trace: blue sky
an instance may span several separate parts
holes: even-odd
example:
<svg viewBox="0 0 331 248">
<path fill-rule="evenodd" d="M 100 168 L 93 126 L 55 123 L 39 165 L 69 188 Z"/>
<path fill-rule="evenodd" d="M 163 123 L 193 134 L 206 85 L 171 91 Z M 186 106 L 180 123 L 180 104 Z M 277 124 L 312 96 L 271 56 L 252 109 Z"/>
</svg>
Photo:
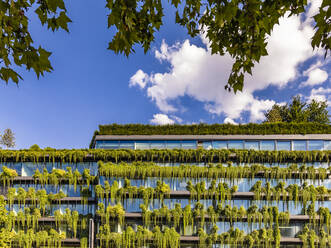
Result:
<svg viewBox="0 0 331 248">
<path fill-rule="evenodd" d="M 261 122 L 264 111 L 274 104 L 288 101 L 293 95 L 300 94 L 306 99 L 330 100 L 330 59 L 324 60 L 322 56 L 323 51 L 313 51 L 309 46 L 312 24 L 310 20 L 297 17 L 282 22 L 270 39 L 270 46 L 268 50 L 271 56 L 255 68 L 253 78 L 246 77 L 247 86 L 242 93 L 235 95 L 227 93 L 223 90 L 232 60 L 227 56 L 211 56 L 208 47 L 208 41 L 204 37 L 191 39 L 186 35 L 185 30 L 174 23 L 174 13 L 166 4 L 164 25 L 158 34 L 150 52 L 145 55 L 140 47 L 135 47 L 136 53 L 127 58 L 122 55 L 117 55 L 106 49 L 115 31 L 107 29 L 107 12 L 104 1 L 76 1 L 67 1 L 68 14 L 73 21 L 69 26 L 70 34 L 60 31 L 54 33 L 39 25 L 36 18 L 31 15 L 31 32 L 36 44 L 40 44 L 52 53 L 51 62 L 54 70 L 38 80 L 33 72 L 19 71 L 25 80 L 18 85 L 1 83 L 0 98 L 2 102 L 0 132 L 10 127 L 16 135 L 17 148 L 27 148 L 36 143 L 42 147 L 69 148 L 87 148 L 92 135 L 98 124 L 115 123 L 197 123 L 201 122 L 212 123 L 234 122 L 238 123 Z M 308 16 L 315 12 L 318 6 L 312 6 Z"/>
</svg>

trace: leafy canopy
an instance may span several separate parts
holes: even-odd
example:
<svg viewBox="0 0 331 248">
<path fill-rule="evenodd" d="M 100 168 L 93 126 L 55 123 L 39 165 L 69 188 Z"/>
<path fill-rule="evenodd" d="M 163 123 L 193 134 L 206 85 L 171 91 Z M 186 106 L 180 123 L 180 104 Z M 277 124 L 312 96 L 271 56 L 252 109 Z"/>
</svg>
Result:
<svg viewBox="0 0 331 248">
<path fill-rule="evenodd" d="M 280 0 L 276 1 L 268 0 L 196 0 L 168 0 L 176 10 L 176 23 L 186 28 L 190 36 L 194 37 L 204 32 L 209 40 L 212 53 L 223 55 L 228 52 L 235 60 L 225 89 L 237 91 L 243 89 L 244 73 L 252 73 L 252 69 L 262 56 L 268 55 L 266 48 L 267 44 L 267 36 L 271 34 L 274 26 L 278 23 L 280 18 L 288 14 L 297 15 L 304 12 L 307 5 L 307 0 Z M 107 0 L 107 7 L 110 11 L 108 18 L 108 27 L 116 26 L 117 32 L 109 44 L 109 48 L 117 53 L 123 53 L 127 56 L 134 52 L 133 46 L 140 43 L 146 53 L 149 49 L 155 37 L 155 32 L 159 30 L 163 23 L 162 18 L 164 14 L 161 0 Z M 321 47 L 325 49 L 325 57 L 330 50 L 331 42 L 331 27 L 330 23 L 331 9 L 329 0 L 323 0 L 319 13 L 314 16 L 315 24 L 315 32 L 311 43 L 313 48 Z"/>
<path fill-rule="evenodd" d="M 327 109 L 328 105 L 326 101 L 319 101 L 313 100 L 309 103 L 305 102 L 301 100 L 300 96 L 296 96 L 292 98 L 292 102 L 286 105 L 282 105 L 274 104 L 272 108 L 265 114 L 266 122 L 272 123 L 275 122 L 291 122 L 298 123 L 307 122 L 311 122 L 323 124 L 330 124 L 329 114 Z"/>
<path fill-rule="evenodd" d="M 31 68 L 36 74 L 38 78 L 44 75 L 44 73 L 52 71 L 52 67 L 49 60 L 51 53 L 47 51 L 40 46 L 36 47 L 29 31 L 29 25 L 28 14 L 34 10 L 34 13 L 37 14 L 42 25 L 47 25 L 48 28 L 54 31 L 60 29 L 66 30 L 68 33 L 68 23 L 71 21 L 67 15 L 64 0 L 0 0 L 0 79 L 4 80 L 7 84 L 10 79 L 17 84 L 22 77 L 12 68 L 23 67 L 30 72 Z"/>
<path fill-rule="evenodd" d="M 205 33 L 210 42 L 212 54 L 224 55 L 227 51 L 235 60 L 226 86 L 227 90 L 242 91 L 244 82 L 244 73 L 251 73 L 255 63 L 259 63 L 260 57 L 268 55 L 266 48 L 267 44 L 267 36 L 271 34 L 274 25 L 278 23 L 279 19 L 287 14 L 296 15 L 304 12 L 307 5 L 307 0 L 210 0 L 168 0 L 176 11 L 175 22 L 186 28 L 189 35 L 193 37 Z M 68 32 L 68 25 L 71 21 L 67 15 L 64 0 L 0 0 L 0 78 L 6 82 L 11 80 L 17 84 L 22 77 L 13 69 L 18 66 L 35 72 L 38 78 L 46 72 L 53 71 L 49 59 L 51 53 L 40 47 L 35 47 L 33 40 L 29 32 L 29 25 L 27 13 L 34 11 L 38 16 L 41 23 L 53 31 L 62 29 Z M 123 53 L 127 56 L 134 52 L 134 46 L 140 43 L 146 54 L 155 38 L 155 34 L 163 24 L 164 13 L 162 0 L 106 0 L 106 7 L 109 11 L 108 20 L 108 28 L 115 27 L 117 32 L 109 43 L 108 49 L 112 50 L 116 53 Z M 313 48 L 321 47 L 325 49 L 325 57 L 330 50 L 331 42 L 330 32 L 331 28 L 330 21 L 331 11 L 329 0 L 323 0 L 319 13 L 314 16 L 315 26 L 315 32 L 311 43 Z"/>
</svg>

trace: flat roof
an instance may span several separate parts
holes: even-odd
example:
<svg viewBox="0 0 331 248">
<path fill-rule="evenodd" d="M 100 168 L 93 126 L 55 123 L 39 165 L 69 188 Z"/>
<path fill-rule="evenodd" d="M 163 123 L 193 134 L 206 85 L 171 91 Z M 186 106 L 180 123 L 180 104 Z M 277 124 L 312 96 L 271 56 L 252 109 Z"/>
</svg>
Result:
<svg viewBox="0 0 331 248">
<path fill-rule="evenodd" d="M 331 140 L 331 134 L 307 134 L 303 135 L 297 134 L 283 134 L 285 135 L 279 134 L 281 135 L 95 135 L 95 141 L 100 140 L 197 140 L 201 141 L 216 140 L 308 140 Z"/>
</svg>

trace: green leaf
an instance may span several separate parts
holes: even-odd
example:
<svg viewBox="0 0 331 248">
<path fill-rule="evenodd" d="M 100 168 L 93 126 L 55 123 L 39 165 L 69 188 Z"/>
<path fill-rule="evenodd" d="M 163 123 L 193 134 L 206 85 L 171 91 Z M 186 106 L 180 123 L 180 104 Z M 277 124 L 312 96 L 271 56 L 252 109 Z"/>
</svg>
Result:
<svg viewBox="0 0 331 248">
<path fill-rule="evenodd" d="M 11 80 L 17 84 L 19 81 L 19 79 L 23 79 L 20 75 L 13 70 L 9 68 L 3 67 L 1 67 L 0 70 L 0 78 L 6 82 L 7 83 L 8 83 L 10 79 Z"/>
</svg>

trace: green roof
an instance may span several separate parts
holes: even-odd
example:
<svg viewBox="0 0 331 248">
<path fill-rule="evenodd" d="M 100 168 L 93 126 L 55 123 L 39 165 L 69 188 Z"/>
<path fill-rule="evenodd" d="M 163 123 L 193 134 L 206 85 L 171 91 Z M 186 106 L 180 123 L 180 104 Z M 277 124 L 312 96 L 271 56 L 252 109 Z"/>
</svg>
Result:
<svg viewBox="0 0 331 248">
<path fill-rule="evenodd" d="M 264 123 L 260 124 L 252 123 L 247 124 L 241 124 L 237 125 L 227 124 L 203 124 L 181 125 L 177 124 L 171 125 L 157 125 L 135 124 L 119 124 L 99 125 L 99 130 L 96 130 L 93 137 L 90 145 L 92 145 L 96 135 L 239 135 L 243 134 L 248 135 L 255 135 L 262 134 L 260 135 L 275 134 L 331 134 L 331 125 L 316 123 Z"/>
</svg>

